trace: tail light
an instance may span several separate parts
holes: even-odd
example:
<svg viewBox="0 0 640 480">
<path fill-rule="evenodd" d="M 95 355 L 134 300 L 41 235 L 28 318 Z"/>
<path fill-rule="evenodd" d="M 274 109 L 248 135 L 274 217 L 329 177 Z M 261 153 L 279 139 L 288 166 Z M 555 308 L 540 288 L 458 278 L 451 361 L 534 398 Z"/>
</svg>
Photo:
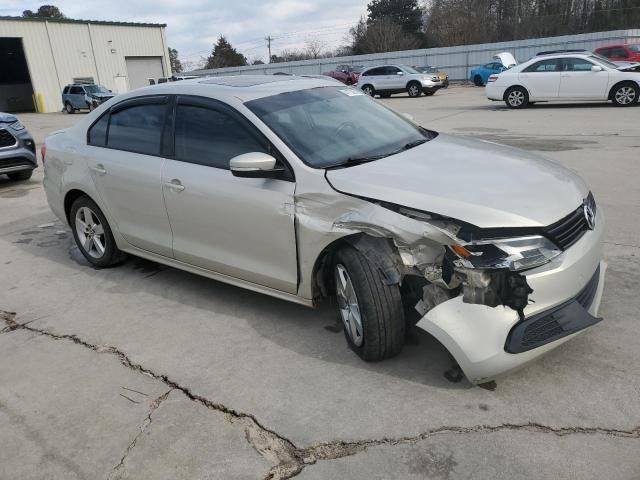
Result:
<svg viewBox="0 0 640 480">
<path fill-rule="evenodd" d="M 41 154 L 42 160 L 43 166 L 45 162 L 46 150 L 46 144 L 43 144 L 41 147 Z"/>
<path fill-rule="evenodd" d="M 488 79 L 487 83 L 489 83 L 497 81 L 498 77 L 498 75 L 491 75 Z"/>
</svg>

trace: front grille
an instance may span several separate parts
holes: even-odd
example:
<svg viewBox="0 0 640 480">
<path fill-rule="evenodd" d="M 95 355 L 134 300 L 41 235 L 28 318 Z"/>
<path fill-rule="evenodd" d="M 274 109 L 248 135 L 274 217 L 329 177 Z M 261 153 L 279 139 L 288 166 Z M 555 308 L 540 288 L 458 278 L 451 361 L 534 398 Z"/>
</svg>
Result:
<svg viewBox="0 0 640 480">
<path fill-rule="evenodd" d="M 545 233 L 556 245 L 565 250 L 577 242 L 584 234 L 590 228 L 585 217 L 585 206 L 589 206 L 595 216 L 596 210 L 596 204 L 593 196 L 590 192 L 583 204 L 574 211 L 559 221 L 545 228 Z"/>
<path fill-rule="evenodd" d="M 5 129 L 0 129 L 0 148 L 9 147 L 16 145 L 17 142 L 13 135 Z"/>
<path fill-rule="evenodd" d="M 543 312 L 515 325 L 508 336 L 505 346 L 505 350 L 510 353 L 520 353 L 543 345 L 561 338 L 593 324 L 589 322 L 578 324 L 566 320 L 566 310 L 573 308 L 581 309 L 576 304 L 580 305 L 584 310 L 588 310 L 592 303 L 599 284 L 600 274 L 599 265 L 592 277 L 582 290 L 570 301 L 550 311 Z"/>
</svg>

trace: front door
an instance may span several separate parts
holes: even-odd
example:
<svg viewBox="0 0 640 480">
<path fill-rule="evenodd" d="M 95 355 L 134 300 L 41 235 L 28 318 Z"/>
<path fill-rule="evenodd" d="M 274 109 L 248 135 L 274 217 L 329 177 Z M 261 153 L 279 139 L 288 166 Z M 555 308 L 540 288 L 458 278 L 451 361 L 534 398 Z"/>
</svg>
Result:
<svg viewBox="0 0 640 480">
<path fill-rule="evenodd" d="M 162 133 L 168 104 L 166 97 L 140 97 L 133 101 L 120 103 L 111 114 L 107 113 L 89 129 L 89 152 L 86 159 L 94 183 L 109 215 L 126 241 L 136 247 L 168 257 L 172 256 L 171 242 L 172 235 L 163 200 L 161 178 L 162 166 L 165 161 L 160 155 Z"/>
<path fill-rule="evenodd" d="M 609 80 L 609 74 L 606 70 L 596 71 L 592 71 L 592 68 L 595 64 L 585 59 L 579 58 L 564 58 L 560 86 L 560 97 L 564 98 L 589 99 L 597 100 L 606 99 L 608 95 L 607 89 Z"/>
<path fill-rule="evenodd" d="M 297 289 L 297 262 L 294 223 L 294 182 L 280 179 L 240 178 L 233 176 L 229 168 L 229 160 L 240 154 L 257 151 L 275 154 L 268 141 L 233 109 L 213 100 L 198 97 L 184 96 L 177 99 L 175 121 L 175 159 L 168 159 L 164 165 L 162 175 L 165 202 L 173 233 L 173 253 L 177 260 L 226 275 L 294 294 Z"/>
</svg>

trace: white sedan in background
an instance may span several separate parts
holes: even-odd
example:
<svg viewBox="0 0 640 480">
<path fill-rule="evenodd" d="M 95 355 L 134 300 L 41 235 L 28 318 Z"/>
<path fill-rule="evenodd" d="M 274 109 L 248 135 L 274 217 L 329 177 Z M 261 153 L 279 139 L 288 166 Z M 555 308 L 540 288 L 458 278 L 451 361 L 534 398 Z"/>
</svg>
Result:
<svg viewBox="0 0 640 480">
<path fill-rule="evenodd" d="M 499 74 L 490 76 L 485 89 L 486 95 L 490 100 L 504 101 L 509 108 L 523 108 L 535 102 L 572 101 L 612 101 L 615 106 L 629 106 L 637 104 L 640 94 L 640 73 L 632 71 L 633 67 L 619 66 L 598 55 L 586 51 L 582 52 L 559 53 L 537 56 L 528 61 Z"/>
</svg>

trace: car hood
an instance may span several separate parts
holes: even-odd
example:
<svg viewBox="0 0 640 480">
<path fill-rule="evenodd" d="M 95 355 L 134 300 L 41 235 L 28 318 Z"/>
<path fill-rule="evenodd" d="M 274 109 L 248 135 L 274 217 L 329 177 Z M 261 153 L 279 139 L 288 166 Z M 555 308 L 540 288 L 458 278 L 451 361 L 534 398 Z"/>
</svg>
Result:
<svg viewBox="0 0 640 480">
<path fill-rule="evenodd" d="M 461 220 L 482 228 L 501 227 L 536 227 L 550 225 L 575 210 L 588 194 L 588 188 L 576 174 L 560 165 L 525 151 L 489 142 L 440 134 L 431 141 L 402 153 L 364 164 L 346 168 L 327 170 L 326 178 L 335 189 L 343 193 L 384 201 Z"/>
<path fill-rule="evenodd" d="M 111 98 L 116 95 L 113 93 L 109 93 L 98 92 L 90 94 L 89 93 L 90 96 L 98 98 Z"/>
<path fill-rule="evenodd" d="M 12 123 L 17 121 L 18 119 L 16 116 L 11 114 L 0 112 L 0 123 Z"/>
<path fill-rule="evenodd" d="M 494 55 L 493 59 L 500 61 L 506 68 L 510 68 L 518 64 L 517 63 L 517 62 L 512 54 L 508 52 L 503 52 L 498 54 Z"/>
</svg>

